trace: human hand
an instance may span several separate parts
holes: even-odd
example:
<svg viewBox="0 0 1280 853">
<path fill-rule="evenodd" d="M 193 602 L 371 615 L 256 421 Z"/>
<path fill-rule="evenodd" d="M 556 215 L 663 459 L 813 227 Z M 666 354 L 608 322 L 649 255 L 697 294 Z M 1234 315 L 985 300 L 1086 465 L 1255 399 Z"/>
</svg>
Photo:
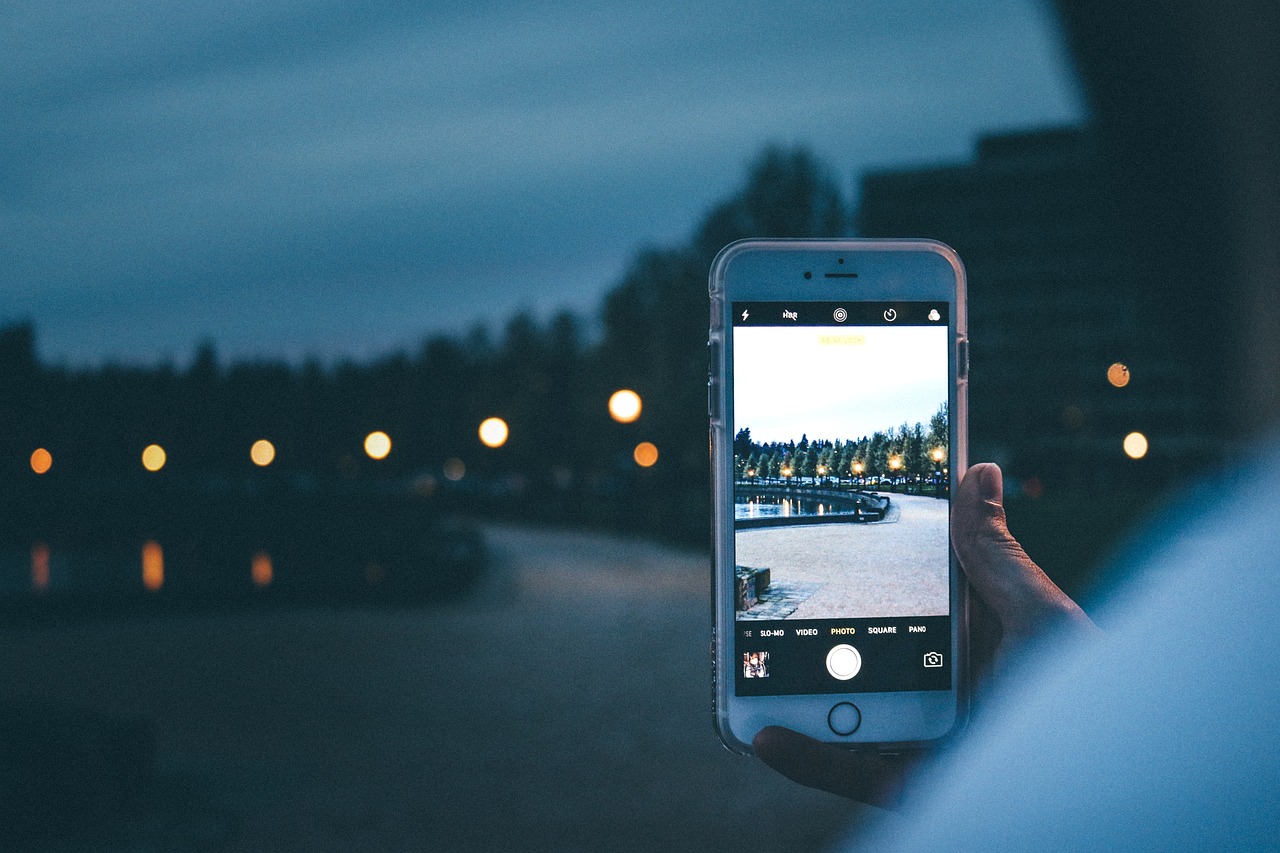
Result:
<svg viewBox="0 0 1280 853">
<path fill-rule="evenodd" d="M 989 462 L 971 466 L 956 491 L 951 506 L 952 543 L 974 593 L 970 600 L 970 642 L 971 668 L 978 678 L 1003 672 L 1014 652 L 1053 630 L 1085 633 L 1097 631 L 1089 617 L 1045 575 L 1008 531 L 1003 504 L 1003 479 L 999 467 Z M 908 773 L 923 758 L 919 752 L 890 755 L 875 752 L 850 750 L 814 739 L 782 727 L 770 726 L 760 731 L 752 742 L 757 755 L 769 766 L 798 783 L 881 807 L 894 807 L 900 799 Z"/>
</svg>

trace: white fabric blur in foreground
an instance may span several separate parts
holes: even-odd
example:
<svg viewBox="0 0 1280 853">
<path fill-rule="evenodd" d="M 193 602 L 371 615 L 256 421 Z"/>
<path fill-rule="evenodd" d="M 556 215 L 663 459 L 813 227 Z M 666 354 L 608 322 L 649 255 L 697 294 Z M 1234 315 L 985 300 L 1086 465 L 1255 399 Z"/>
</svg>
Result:
<svg viewBox="0 0 1280 853">
<path fill-rule="evenodd" d="M 1251 461 L 1233 477 L 1217 479 L 1196 489 L 1171 520 L 1156 526 L 1131 553 L 1136 565 L 1135 579 L 1100 610 L 1105 636 L 1083 645 L 1044 648 L 1033 654 L 956 748 L 918 784 L 901 820 L 885 821 L 856 845 L 869 850 L 1019 850 L 1280 848 L 1280 618 L 1280 454 L 1274 451 Z"/>
</svg>

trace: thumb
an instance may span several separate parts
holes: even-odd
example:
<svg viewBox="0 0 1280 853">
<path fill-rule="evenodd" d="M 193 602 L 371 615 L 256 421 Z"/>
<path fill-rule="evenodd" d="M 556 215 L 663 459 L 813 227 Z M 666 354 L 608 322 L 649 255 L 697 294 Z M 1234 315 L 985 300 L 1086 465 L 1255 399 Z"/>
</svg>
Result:
<svg viewBox="0 0 1280 853">
<path fill-rule="evenodd" d="M 976 593 L 998 618 L 1006 640 L 1031 637 L 1062 621 L 1092 624 L 1082 610 L 1047 577 L 1008 531 L 1003 503 L 1003 477 L 999 467 L 991 463 L 980 463 L 969 468 L 956 491 L 951 510 L 953 546 L 968 579 Z"/>
</svg>

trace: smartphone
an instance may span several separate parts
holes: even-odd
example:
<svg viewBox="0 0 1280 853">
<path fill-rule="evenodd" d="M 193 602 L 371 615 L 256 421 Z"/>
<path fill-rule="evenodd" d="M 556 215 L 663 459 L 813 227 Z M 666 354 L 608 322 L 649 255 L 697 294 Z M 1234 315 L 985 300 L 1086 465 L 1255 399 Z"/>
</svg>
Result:
<svg viewBox="0 0 1280 853">
<path fill-rule="evenodd" d="M 750 753 L 752 737 L 766 725 L 782 725 L 828 742 L 900 748 L 934 743 L 956 732 L 966 720 L 966 592 L 950 542 L 950 497 L 966 466 L 967 352 L 964 267 L 954 250 L 932 240 L 750 240 L 734 242 L 719 252 L 710 272 L 709 396 L 713 494 L 714 717 L 721 740 L 735 752 Z"/>
</svg>

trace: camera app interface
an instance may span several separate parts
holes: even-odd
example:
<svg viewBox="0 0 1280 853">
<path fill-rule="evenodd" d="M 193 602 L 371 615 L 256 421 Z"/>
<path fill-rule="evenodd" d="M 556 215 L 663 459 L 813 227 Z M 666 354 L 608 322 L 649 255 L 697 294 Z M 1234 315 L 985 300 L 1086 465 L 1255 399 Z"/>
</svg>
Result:
<svg viewBox="0 0 1280 853">
<path fill-rule="evenodd" d="M 947 303 L 739 303 L 733 303 L 733 444 L 736 653 L 743 661 L 736 682 L 738 696 L 950 689 L 949 454 L 949 320 Z"/>
</svg>

